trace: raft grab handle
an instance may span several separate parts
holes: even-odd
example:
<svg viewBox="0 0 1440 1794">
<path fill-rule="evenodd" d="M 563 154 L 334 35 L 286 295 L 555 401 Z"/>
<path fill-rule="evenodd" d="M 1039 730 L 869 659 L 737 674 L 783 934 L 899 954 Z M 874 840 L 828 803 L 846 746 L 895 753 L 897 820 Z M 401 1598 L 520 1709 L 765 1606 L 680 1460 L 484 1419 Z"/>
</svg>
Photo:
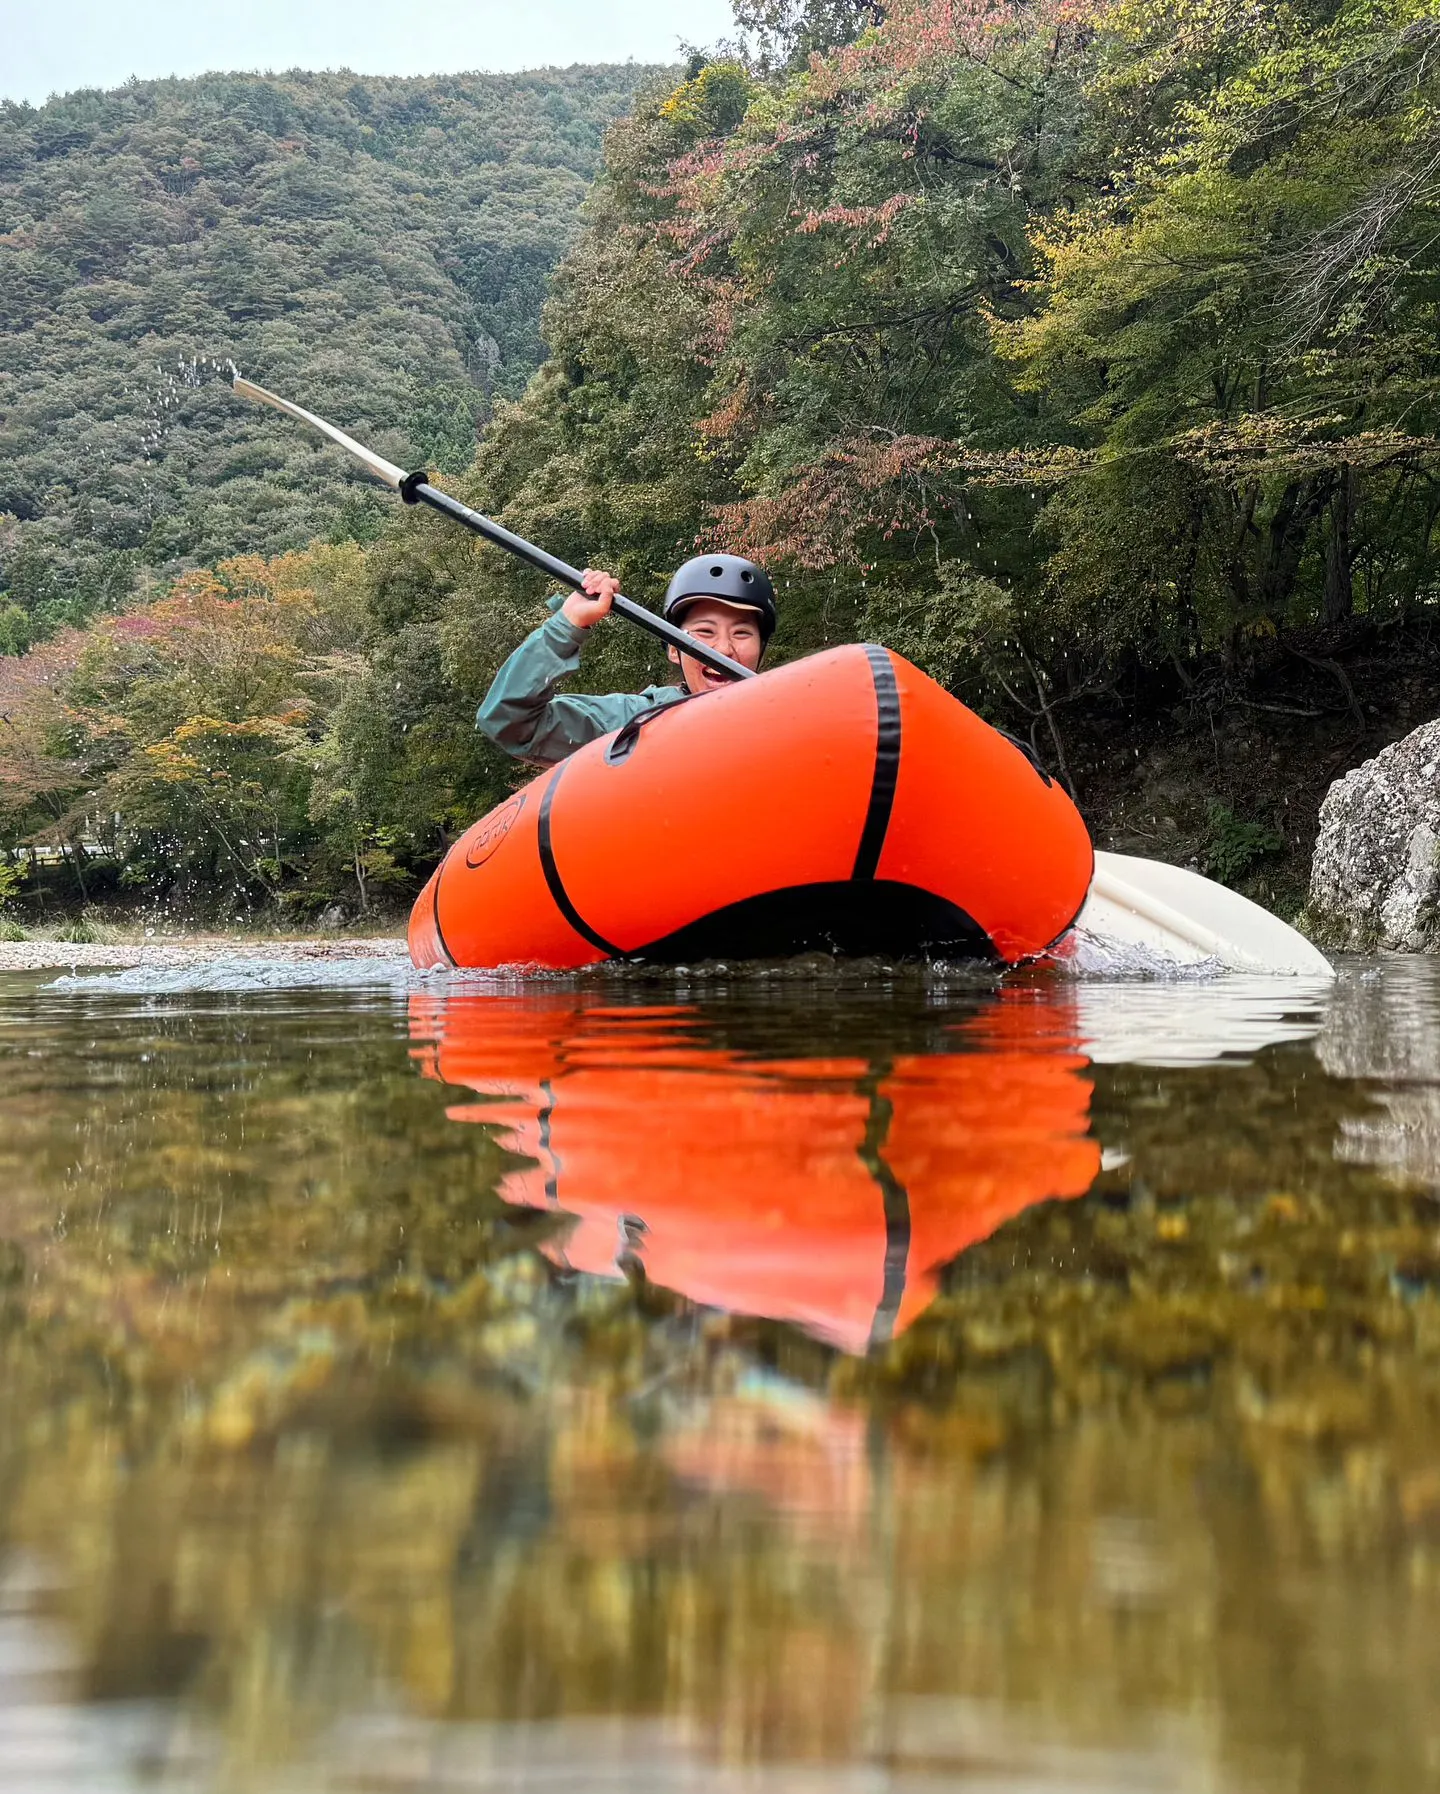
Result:
<svg viewBox="0 0 1440 1794">
<path fill-rule="evenodd" d="M 607 746 L 604 755 L 605 763 L 611 765 L 621 764 L 630 757 L 638 743 L 640 731 L 657 718 L 678 707 L 682 699 L 655 705 L 636 714 L 619 729 Z"/>
</svg>

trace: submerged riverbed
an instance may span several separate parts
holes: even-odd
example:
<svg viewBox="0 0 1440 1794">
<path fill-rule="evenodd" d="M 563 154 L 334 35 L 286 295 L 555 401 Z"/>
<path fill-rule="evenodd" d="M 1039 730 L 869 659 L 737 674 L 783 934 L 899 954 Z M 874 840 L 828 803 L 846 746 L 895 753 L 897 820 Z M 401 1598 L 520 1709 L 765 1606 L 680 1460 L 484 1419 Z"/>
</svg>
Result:
<svg viewBox="0 0 1440 1794">
<path fill-rule="evenodd" d="M 361 958 L 332 975 L 251 957 L 93 974 L 0 976 L 0 1787 L 49 1789 L 864 1790 L 1414 1790 L 1440 1779 L 1440 965 L 1350 960 L 1334 990 L 1289 981 L 1102 982 L 800 965 L 533 981 L 413 980 L 395 959 Z"/>
</svg>

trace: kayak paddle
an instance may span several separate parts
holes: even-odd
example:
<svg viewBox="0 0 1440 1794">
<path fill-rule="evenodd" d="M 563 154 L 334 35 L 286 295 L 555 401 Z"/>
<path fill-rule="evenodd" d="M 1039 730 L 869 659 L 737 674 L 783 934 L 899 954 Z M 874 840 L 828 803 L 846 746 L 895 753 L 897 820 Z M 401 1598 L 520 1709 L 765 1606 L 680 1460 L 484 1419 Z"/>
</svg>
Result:
<svg viewBox="0 0 1440 1794">
<path fill-rule="evenodd" d="M 1075 929 L 1112 947 L 1139 948 L 1182 965 L 1217 964 L 1229 969 L 1334 977 L 1329 961 L 1296 930 L 1246 898 L 1198 874 L 1166 863 L 1097 851 L 1095 876 Z M 315 430 L 348 453 L 410 504 L 424 503 L 572 589 L 584 590 L 581 572 L 429 484 L 423 471 L 406 473 L 324 419 L 235 374 L 232 387 L 240 397 L 272 407 Z M 612 611 L 705 665 L 736 679 L 756 677 L 754 671 L 713 649 L 640 604 L 617 594 Z M 1062 960 L 1073 947 L 1073 932 L 1056 952 Z"/>
<path fill-rule="evenodd" d="M 423 471 L 406 473 L 323 419 L 236 374 L 232 388 L 241 397 L 270 406 L 311 427 L 358 460 L 369 472 L 399 493 L 406 504 L 426 504 L 574 590 L 584 590 L 581 572 L 429 484 Z M 692 637 L 672 623 L 620 594 L 612 602 L 613 611 L 713 670 L 735 678 L 753 677 L 753 671 Z"/>
</svg>

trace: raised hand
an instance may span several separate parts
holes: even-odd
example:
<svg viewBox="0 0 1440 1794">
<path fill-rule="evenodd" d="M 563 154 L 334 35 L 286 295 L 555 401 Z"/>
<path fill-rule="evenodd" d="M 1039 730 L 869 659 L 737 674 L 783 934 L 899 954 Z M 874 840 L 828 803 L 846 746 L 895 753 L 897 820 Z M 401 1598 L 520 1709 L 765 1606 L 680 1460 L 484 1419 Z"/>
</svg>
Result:
<svg viewBox="0 0 1440 1794">
<path fill-rule="evenodd" d="M 620 582 L 616 577 L 605 572 L 587 568 L 582 573 L 583 591 L 570 593 L 562 608 L 562 614 L 577 627 L 587 628 L 602 620 L 610 612 L 614 599 L 620 592 Z"/>
</svg>

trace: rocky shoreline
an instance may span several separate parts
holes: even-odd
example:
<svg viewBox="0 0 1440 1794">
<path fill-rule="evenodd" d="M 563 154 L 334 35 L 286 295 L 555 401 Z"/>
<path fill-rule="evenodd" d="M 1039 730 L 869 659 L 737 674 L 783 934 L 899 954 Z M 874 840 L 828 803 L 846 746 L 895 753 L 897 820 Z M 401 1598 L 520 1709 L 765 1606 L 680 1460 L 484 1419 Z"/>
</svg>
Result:
<svg viewBox="0 0 1440 1794">
<path fill-rule="evenodd" d="M 1430 721 L 1384 748 L 1332 784 L 1322 804 L 1311 878 L 1309 913 L 1314 925 L 1339 948 L 1412 952 L 1440 951 L 1440 733 L 1440 721 Z"/>
<path fill-rule="evenodd" d="M 349 962 L 359 960 L 406 959 L 406 942 L 401 938 L 287 939 L 238 939 L 219 934 L 123 944 L 85 943 L 39 939 L 0 943 L 0 974 L 51 970 L 124 969 L 186 970 L 204 965 L 223 955 L 227 961 Z"/>
</svg>

